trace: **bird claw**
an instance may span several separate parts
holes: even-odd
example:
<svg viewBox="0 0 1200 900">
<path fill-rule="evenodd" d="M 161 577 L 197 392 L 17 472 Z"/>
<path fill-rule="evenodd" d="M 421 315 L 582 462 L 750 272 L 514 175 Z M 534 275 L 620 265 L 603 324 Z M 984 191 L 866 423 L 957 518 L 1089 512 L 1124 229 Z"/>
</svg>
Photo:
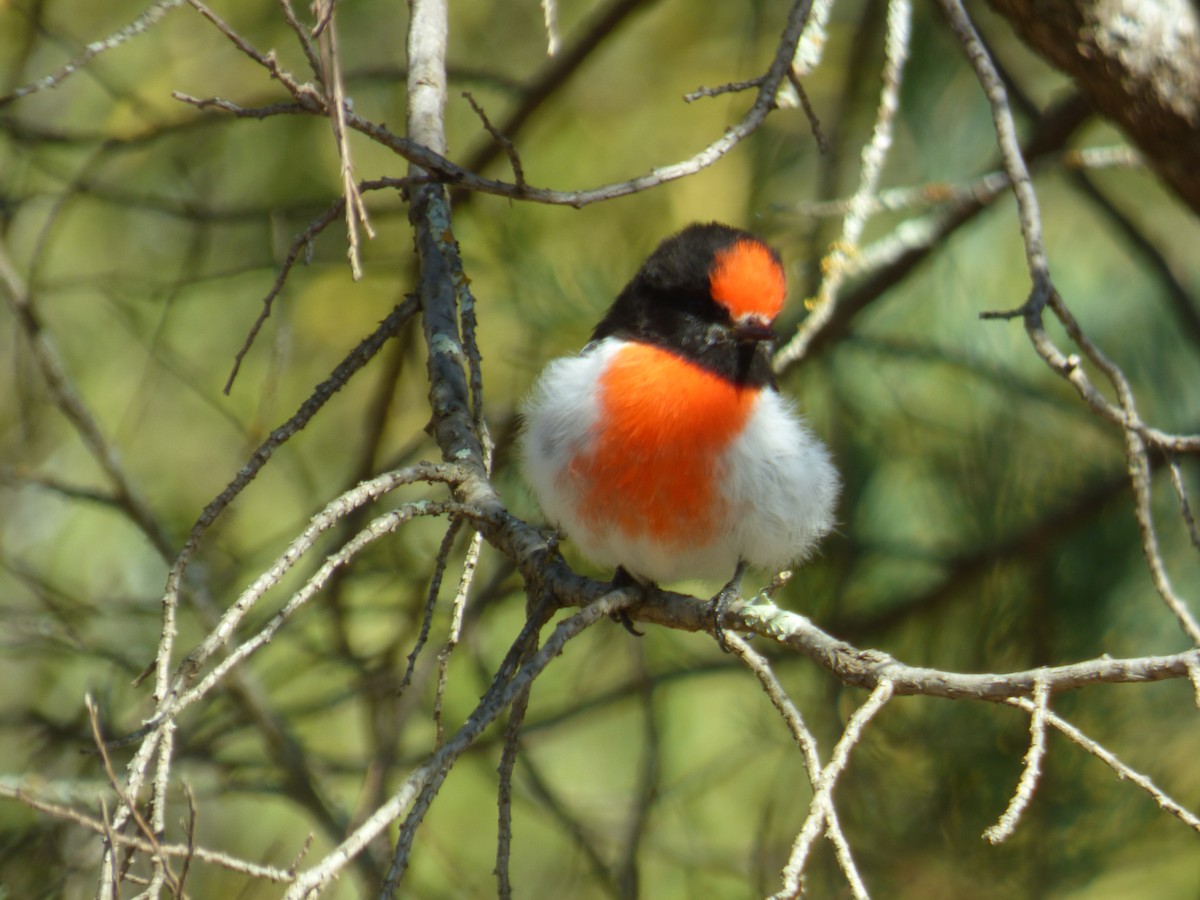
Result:
<svg viewBox="0 0 1200 900">
<path fill-rule="evenodd" d="M 626 611 L 622 609 L 610 614 L 610 618 L 619 624 L 630 634 L 637 637 L 644 637 L 644 632 L 637 630 L 634 626 Z"/>
<path fill-rule="evenodd" d="M 724 628 L 721 621 L 722 617 L 729 607 L 730 603 L 741 599 L 741 584 L 746 567 L 745 562 L 739 562 L 733 577 L 712 600 L 708 607 L 712 620 L 712 633 L 722 651 L 728 653 L 732 652 L 728 644 Z"/>
<path fill-rule="evenodd" d="M 644 592 L 646 586 L 637 580 L 622 567 L 618 566 L 614 574 L 611 585 L 614 590 L 631 587 L 635 587 Z M 610 614 L 610 618 L 621 625 L 630 634 L 637 637 L 643 637 L 645 633 L 636 629 L 624 608 Z"/>
<path fill-rule="evenodd" d="M 709 609 L 712 621 L 712 633 L 718 645 L 723 652 L 728 653 L 732 652 L 728 644 L 723 626 L 721 622 L 721 617 L 728 608 L 730 600 L 726 589 L 722 589 L 712 600 L 709 605 Z"/>
</svg>

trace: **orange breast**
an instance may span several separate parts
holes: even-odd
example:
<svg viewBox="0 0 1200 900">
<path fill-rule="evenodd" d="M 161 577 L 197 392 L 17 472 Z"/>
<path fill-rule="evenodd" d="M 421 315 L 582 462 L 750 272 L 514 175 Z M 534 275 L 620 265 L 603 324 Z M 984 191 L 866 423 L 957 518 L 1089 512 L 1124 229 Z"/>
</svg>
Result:
<svg viewBox="0 0 1200 900">
<path fill-rule="evenodd" d="M 719 462 L 723 452 L 742 429 L 753 408 L 757 390 L 737 386 L 695 364 L 654 346 L 631 343 L 613 357 L 600 383 L 600 413 L 589 450 L 574 458 L 566 475 L 581 502 L 581 514 L 587 524 L 600 532 L 614 527 L 630 536 L 644 536 L 671 546 L 709 543 L 722 525 L 725 512 L 719 491 Z"/>
</svg>

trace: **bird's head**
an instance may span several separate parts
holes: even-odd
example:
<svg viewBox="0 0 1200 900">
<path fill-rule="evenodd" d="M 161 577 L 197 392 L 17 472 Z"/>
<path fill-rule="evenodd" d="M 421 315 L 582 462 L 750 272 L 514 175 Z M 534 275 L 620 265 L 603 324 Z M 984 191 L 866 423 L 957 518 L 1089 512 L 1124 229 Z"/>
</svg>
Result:
<svg viewBox="0 0 1200 900">
<path fill-rule="evenodd" d="M 786 278 L 778 254 L 757 237 L 745 231 L 717 223 L 694 224 L 661 242 L 615 301 L 593 333 L 593 341 L 610 336 L 651 343 L 680 354 L 737 381 L 761 385 L 770 383 L 769 354 L 775 335 L 771 326 L 782 308 L 786 292 Z"/>
</svg>

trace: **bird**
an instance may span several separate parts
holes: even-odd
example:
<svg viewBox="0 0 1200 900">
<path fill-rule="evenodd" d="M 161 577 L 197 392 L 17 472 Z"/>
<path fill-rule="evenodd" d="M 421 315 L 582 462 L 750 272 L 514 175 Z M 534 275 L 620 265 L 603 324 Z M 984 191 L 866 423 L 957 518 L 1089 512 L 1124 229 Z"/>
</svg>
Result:
<svg viewBox="0 0 1200 900">
<path fill-rule="evenodd" d="M 775 340 L 773 325 L 785 302 L 786 278 L 780 255 L 755 234 L 719 222 L 694 223 L 661 242 L 611 304 L 580 353 L 549 361 L 519 408 L 523 421 L 518 450 L 522 474 L 546 518 L 596 566 L 615 569 L 614 584 L 664 585 L 690 578 L 727 581 L 713 600 L 713 633 L 727 650 L 720 614 L 738 596 L 747 566 L 774 573 L 806 560 L 832 527 L 841 481 L 829 453 L 790 401 L 778 392 L 771 363 Z M 627 616 L 620 620 L 637 635 Z"/>
</svg>

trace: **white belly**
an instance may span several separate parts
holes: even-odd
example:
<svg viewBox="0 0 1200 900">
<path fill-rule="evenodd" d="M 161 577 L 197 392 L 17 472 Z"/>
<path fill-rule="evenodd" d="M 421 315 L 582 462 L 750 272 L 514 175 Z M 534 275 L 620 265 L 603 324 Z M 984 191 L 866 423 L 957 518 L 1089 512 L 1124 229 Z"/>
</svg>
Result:
<svg viewBox="0 0 1200 900">
<path fill-rule="evenodd" d="M 772 389 L 764 390 L 757 399 L 743 429 L 729 444 L 718 461 L 721 520 L 711 530 L 712 537 L 697 545 L 657 541 L 647 533 L 634 534 L 588 515 L 565 473 L 571 464 L 593 442 L 600 405 L 597 384 L 606 364 L 626 342 L 610 337 L 578 356 L 552 361 L 522 408 L 526 420 L 520 450 L 523 472 L 546 516 L 576 544 L 585 557 L 601 567 L 621 566 L 636 576 L 662 584 L 690 578 L 728 580 L 740 559 L 766 571 L 777 571 L 810 555 L 818 540 L 830 530 L 840 481 L 824 446 L 813 435 L 785 399 Z"/>
</svg>

